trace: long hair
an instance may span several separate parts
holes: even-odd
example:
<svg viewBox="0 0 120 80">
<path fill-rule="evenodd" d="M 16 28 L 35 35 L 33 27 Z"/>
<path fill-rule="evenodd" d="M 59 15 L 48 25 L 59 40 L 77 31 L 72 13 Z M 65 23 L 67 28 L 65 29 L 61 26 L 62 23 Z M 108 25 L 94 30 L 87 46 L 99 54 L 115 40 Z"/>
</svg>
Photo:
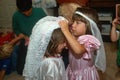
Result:
<svg viewBox="0 0 120 80">
<path fill-rule="evenodd" d="M 47 57 L 51 56 L 55 56 L 56 53 L 58 53 L 57 49 L 59 44 L 65 42 L 65 37 L 60 28 L 58 28 L 54 30 L 51 37 L 49 44 L 48 43 L 47 49 L 45 55 Z"/>
<path fill-rule="evenodd" d="M 98 18 L 98 14 L 97 14 L 96 10 L 92 9 L 88 7 L 81 7 L 83 8 L 79 7 L 75 10 L 78 11 L 84 14 L 97 23 L 99 22 Z M 73 18 L 72 16 L 73 21 L 79 20 L 85 23 L 86 24 L 86 28 L 87 28 L 86 34 L 92 34 L 91 31 L 91 27 L 89 21 L 85 19 L 85 18 L 80 15 L 76 14 L 73 14 Z"/>
</svg>

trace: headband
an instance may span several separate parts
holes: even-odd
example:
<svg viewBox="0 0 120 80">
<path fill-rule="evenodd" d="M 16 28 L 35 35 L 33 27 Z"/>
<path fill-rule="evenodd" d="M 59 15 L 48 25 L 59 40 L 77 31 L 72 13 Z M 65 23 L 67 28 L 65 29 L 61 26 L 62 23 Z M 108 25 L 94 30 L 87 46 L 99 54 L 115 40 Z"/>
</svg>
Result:
<svg viewBox="0 0 120 80">
<path fill-rule="evenodd" d="M 103 71 L 101 72 L 105 72 L 106 66 L 106 59 L 104 47 L 103 42 L 101 35 L 101 34 L 96 23 L 91 19 L 82 13 L 78 11 L 76 11 L 75 14 L 80 15 L 89 21 L 90 23 L 92 34 L 94 36 L 101 42 L 101 46 L 99 50 L 97 50 L 97 54 L 95 60 L 95 66 L 99 69 Z"/>
</svg>

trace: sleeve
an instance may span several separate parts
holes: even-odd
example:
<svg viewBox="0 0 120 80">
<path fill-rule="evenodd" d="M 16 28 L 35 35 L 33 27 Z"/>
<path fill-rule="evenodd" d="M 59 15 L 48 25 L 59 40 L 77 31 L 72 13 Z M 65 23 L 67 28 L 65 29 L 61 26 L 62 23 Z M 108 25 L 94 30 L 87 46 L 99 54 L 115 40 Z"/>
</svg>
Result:
<svg viewBox="0 0 120 80">
<path fill-rule="evenodd" d="M 20 35 L 18 34 L 20 33 L 17 21 L 17 17 L 15 13 L 12 18 L 12 24 L 13 30 L 16 35 Z"/>
<path fill-rule="evenodd" d="M 59 74 L 57 65 L 53 62 L 52 61 L 45 64 L 43 65 L 45 66 L 42 66 L 45 73 L 44 78 L 46 80 L 59 80 L 60 75 Z"/>
<path fill-rule="evenodd" d="M 93 36 L 89 35 L 86 35 L 79 37 L 78 40 L 80 43 L 81 45 L 82 43 L 87 51 L 83 56 L 83 58 L 87 59 L 91 59 L 91 53 L 93 53 L 100 48 L 100 41 L 96 38 Z"/>
</svg>

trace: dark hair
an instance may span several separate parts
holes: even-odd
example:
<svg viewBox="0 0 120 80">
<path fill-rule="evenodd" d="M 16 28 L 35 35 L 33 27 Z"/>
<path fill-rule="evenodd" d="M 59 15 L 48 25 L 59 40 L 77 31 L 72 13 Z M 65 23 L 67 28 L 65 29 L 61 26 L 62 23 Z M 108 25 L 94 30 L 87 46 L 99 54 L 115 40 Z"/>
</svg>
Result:
<svg viewBox="0 0 120 80">
<path fill-rule="evenodd" d="M 16 5 L 19 11 L 22 12 L 29 10 L 31 7 L 32 9 L 32 0 L 16 0 Z"/>
<path fill-rule="evenodd" d="M 99 20 L 98 19 L 98 15 L 96 10 L 88 7 L 79 7 L 75 10 L 78 11 L 89 17 L 91 19 L 97 24 L 98 24 Z M 92 34 L 91 31 L 91 27 L 89 21 L 87 20 L 82 16 L 74 13 L 72 18 L 74 22 L 74 20 L 79 20 L 85 23 L 87 28 L 86 34 Z"/>
<path fill-rule="evenodd" d="M 62 43 L 64 43 L 66 39 L 60 28 L 58 28 L 54 30 L 52 34 L 51 38 L 46 50 L 45 56 L 47 57 L 51 56 L 55 56 L 56 53 L 58 53 L 57 49 L 59 44 Z"/>
</svg>

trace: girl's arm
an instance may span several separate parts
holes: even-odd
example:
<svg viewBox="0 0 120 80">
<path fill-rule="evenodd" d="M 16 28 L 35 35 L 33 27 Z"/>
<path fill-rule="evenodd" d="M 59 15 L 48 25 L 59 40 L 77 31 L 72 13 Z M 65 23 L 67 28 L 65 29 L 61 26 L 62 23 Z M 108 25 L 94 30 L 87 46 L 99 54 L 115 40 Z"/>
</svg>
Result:
<svg viewBox="0 0 120 80">
<path fill-rule="evenodd" d="M 69 30 L 68 26 L 68 22 L 64 20 L 63 20 L 59 22 L 59 24 L 63 33 L 65 36 L 67 40 L 69 45 L 74 53 L 74 55 L 76 55 L 77 56 L 82 54 L 86 51 L 83 45 L 80 44 L 74 36 L 73 37 Z"/>
<path fill-rule="evenodd" d="M 118 19 L 115 18 L 112 23 L 111 36 L 111 41 L 114 42 L 118 40 L 119 36 L 116 30 L 116 26 L 117 26 Z"/>
<path fill-rule="evenodd" d="M 9 44 L 13 45 L 19 41 L 21 39 L 25 37 L 23 34 L 20 34 L 11 41 L 10 42 Z"/>
</svg>

